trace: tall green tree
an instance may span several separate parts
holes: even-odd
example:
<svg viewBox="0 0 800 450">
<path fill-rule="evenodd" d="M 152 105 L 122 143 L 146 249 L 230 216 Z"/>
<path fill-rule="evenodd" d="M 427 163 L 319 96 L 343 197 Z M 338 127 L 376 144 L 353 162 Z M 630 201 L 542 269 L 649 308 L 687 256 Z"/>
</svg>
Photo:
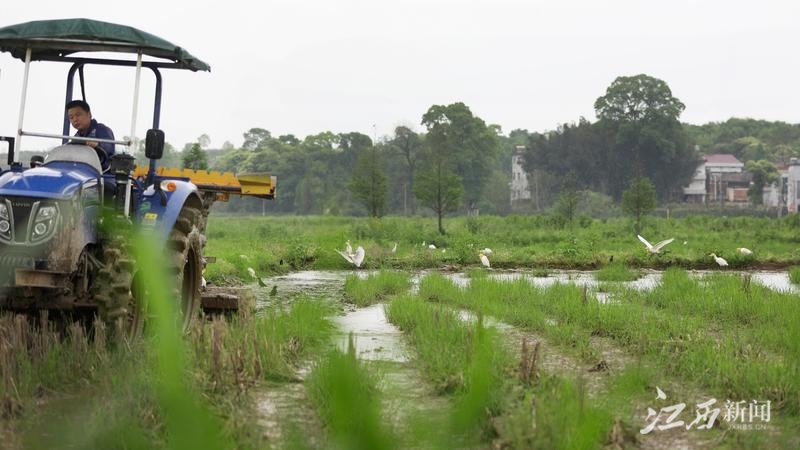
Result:
<svg viewBox="0 0 800 450">
<path fill-rule="evenodd" d="M 409 192 L 414 192 L 414 177 L 423 142 L 423 138 L 408 127 L 402 126 L 395 127 L 395 137 L 389 141 L 390 150 L 400 156 L 405 166 L 404 174 L 405 180 L 403 188 Z M 416 203 L 411 201 L 410 208 L 412 214 L 416 213 Z"/>
<path fill-rule="evenodd" d="M 254 150 L 267 144 L 272 137 L 270 132 L 268 130 L 261 128 L 252 128 L 243 134 L 244 140 L 242 147 L 245 150 Z"/>
<path fill-rule="evenodd" d="M 605 155 L 602 151 L 604 144 L 601 136 L 593 125 L 582 117 L 577 124 L 566 123 L 560 126 L 554 131 L 544 134 L 534 133 L 528 135 L 525 156 L 523 161 L 526 172 L 533 175 L 537 170 L 543 170 L 559 178 L 563 178 L 569 174 L 573 174 L 579 182 L 576 188 L 600 191 L 605 191 L 606 182 L 605 169 Z"/>
<path fill-rule="evenodd" d="M 655 208 L 656 204 L 656 194 L 654 185 L 645 177 L 636 177 L 631 183 L 630 188 L 623 192 L 622 197 L 622 207 L 623 211 L 635 219 L 635 229 L 637 234 L 641 234 L 641 219 Z"/>
<path fill-rule="evenodd" d="M 189 149 L 183 152 L 182 167 L 197 170 L 208 170 L 208 164 L 206 152 L 202 149 L 200 143 L 193 143 Z"/>
<path fill-rule="evenodd" d="M 498 153 L 497 127 L 489 126 L 481 119 L 475 116 L 464 103 L 459 102 L 449 105 L 432 105 L 422 117 L 422 123 L 427 129 L 426 144 L 437 148 L 453 160 L 455 173 L 462 181 L 462 189 L 467 208 L 471 210 L 476 207 L 483 194 L 486 183 L 491 174 L 491 167 Z"/>
<path fill-rule="evenodd" d="M 554 212 L 561 224 L 571 226 L 575 216 L 581 199 L 578 178 L 575 172 L 570 172 L 561 180 L 561 189 L 557 200 L 554 206 Z"/>
<path fill-rule="evenodd" d="M 419 171 L 414 193 L 421 204 L 432 209 L 437 216 L 438 230 L 440 234 L 446 234 L 443 224 L 443 219 L 444 215 L 450 212 L 454 212 L 458 209 L 463 192 L 462 190 L 461 179 L 456 173 L 441 166 L 434 166 Z"/>
<path fill-rule="evenodd" d="M 748 197 L 753 205 L 763 205 L 763 197 L 764 187 L 768 184 L 772 183 L 778 179 L 779 175 L 777 168 L 773 163 L 765 160 L 760 160 L 756 161 L 747 161 L 745 164 L 745 169 L 752 174 L 752 183 L 748 190 Z"/>
<path fill-rule="evenodd" d="M 455 162 L 448 147 L 435 146 L 431 141 L 426 141 L 422 158 L 416 176 L 416 181 L 414 187 L 414 194 L 421 204 L 432 209 L 437 216 L 439 234 L 446 234 L 443 225 L 443 216 L 448 213 L 456 211 L 460 205 L 463 193 L 462 180 L 454 170 Z"/>
<path fill-rule="evenodd" d="M 665 81 L 641 74 L 635 76 L 619 77 L 608 87 L 604 96 L 598 98 L 594 105 L 600 129 L 606 143 L 605 172 L 610 195 L 620 198 L 626 180 L 642 176 L 651 179 L 658 195 L 663 198 L 687 183 L 697 166 L 698 158 L 688 144 L 687 134 L 678 119 L 685 107 L 673 94 Z"/>
<path fill-rule="evenodd" d="M 371 217 L 380 218 L 385 214 L 387 186 L 387 177 L 382 171 L 377 147 L 373 146 L 368 149 L 362 151 L 358 158 L 351 178 L 347 186 L 354 195 L 365 207 Z"/>
</svg>

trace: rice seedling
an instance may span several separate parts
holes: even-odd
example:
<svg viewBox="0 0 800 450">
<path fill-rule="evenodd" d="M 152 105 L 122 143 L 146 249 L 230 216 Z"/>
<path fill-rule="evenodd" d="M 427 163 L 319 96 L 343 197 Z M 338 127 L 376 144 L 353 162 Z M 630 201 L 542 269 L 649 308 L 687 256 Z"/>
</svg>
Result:
<svg viewBox="0 0 800 450">
<path fill-rule="evenodd" d="M 607 281 L 611 282 L 614 281 L 618 282 L 633 281 L 639 278 L 639 272 L 628 267 L 621 263 L 611 263 L 611 264 L 604 266 L 594 273 L 595 279 L 599 281 Z"/>
<path fill-rule="evenodd" d="M 792 283 L 796 284 L 800 284 L 800 267 L 796 266 L 789 268 L 789 278 Z"/>
<path fill-rule="evenodd" d="M 391 296 L 403 293 L 410 288 L 410 282 L 408 273 L 395 271 L 382 270 L 375 274 L 371 274 L 363 279 L 356 275 L 348 275 L 345 280 L 345 292 L 347 295 L 347 299 L 358 306 L 367 306 L 384 301 Z"/>
<path fill-rule="evenodd" d="M 333 447 L 347 449 L 387 449 L 396 448 L 396 441 L 381 416 L 378 385 L 379 380 L 365 365 L 356 358 L 351 335 L 347 353 L 332 351 L 316 365 L 305 382 L 311 399 L 325 424 Z"/>
</svg>

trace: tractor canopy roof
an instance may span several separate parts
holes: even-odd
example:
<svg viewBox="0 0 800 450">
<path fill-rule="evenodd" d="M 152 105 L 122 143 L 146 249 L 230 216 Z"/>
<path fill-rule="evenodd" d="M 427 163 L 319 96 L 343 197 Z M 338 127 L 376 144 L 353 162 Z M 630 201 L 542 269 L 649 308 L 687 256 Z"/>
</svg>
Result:
<svg viewBox="0 0 800 450">
<path fill-rule="evenodd" d="M 113 52 L 136 53 L 169 60 L 174 63 L 167 67 L 197 71 L 210 71 L 209 65 L 192 55 L 182 48 L 154 35 L 129 26 L 81 18 L 33 21 L 0 28 L 0 51 L 10 52 L 14 57 L 24 60 L 28 47 L 32 51 L 31 60 L 68 61 L 68 55 L 79 52 Z"/>
</svg>

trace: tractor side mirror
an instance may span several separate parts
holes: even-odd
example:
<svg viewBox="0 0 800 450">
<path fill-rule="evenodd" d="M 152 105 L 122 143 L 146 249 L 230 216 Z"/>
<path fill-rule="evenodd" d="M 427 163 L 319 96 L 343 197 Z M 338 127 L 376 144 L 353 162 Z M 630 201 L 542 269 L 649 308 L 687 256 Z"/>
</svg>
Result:
<svg viewBox="0 0 800 450">
<path fill-rule="evenodd" d="M 4 141 L 8 143 L 8 150 L 7 157 L 8 155 L 7 161 L 9 165 L 12 165 L 14 161 L 15 140 L 16 139 L 12 137 L 0 136 L 0 142 Z"/>
<path fill-rule="evenodd" d="M 145 145 L 145 156 L 149 159 L 161 159 L 163 155 L 165 140 L 165 136 L 163 131 L 159 129 L 149 129 L 146 134 Z"/>
</svg>

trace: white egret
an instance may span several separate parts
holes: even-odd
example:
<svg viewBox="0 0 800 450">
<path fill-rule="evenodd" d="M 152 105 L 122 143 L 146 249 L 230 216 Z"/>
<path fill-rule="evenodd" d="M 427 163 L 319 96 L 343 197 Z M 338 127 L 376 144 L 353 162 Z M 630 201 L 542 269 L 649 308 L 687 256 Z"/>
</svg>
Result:
<svg viewBox="0 0 800 450">
<path fill-rule="evenodd" d="M 490 262 L 486 254 L 482 249 L 479 253 L 479 257 L 481 262 L 484 267 L 489 268 L 490 268 Z"/>
<path fill-rule="evenodd" d="M 428 249 L 435 250 L 436 248 L 437 247 L 433 244 L 429 244 L 428 247 Z"/>
<path fill-rule="evenodd" d="M 361 268 L 360 267 L 364 260 L 365 255 L 365 251 L 363 247 L 359 246 L 358 246 L 355 253 L 353 260 L 353 264 L 357 267 Z"/>
<path fill-rule="evenodd" d="M 753 253 L 752 251 L 747 248 L 741 247 L 739 248 L 737 248 L 737 250 L 740 254 L 745 255 L 752 255 Z"/>
<path fill-rule="evenodd" d="M 356 250 L 353 254 L 348 254 L 342 251 L 336 250 L 343 258 L 360 269 L 360 267 L 364 260 L 365 255 L 365 251 L 362 246 L 358 246 Z"/>
<path fill-rule="evenodd" d="M 721 267 L 725 267 L 728 266 L 728 262 L 723 258 L 718 256 L 714 253 L 712 253 L 708 256 L 712 256 L 717 264 Z"/>
<path fill-rule="evenodd" d="M 255 271 L 252 267 L 248 267 L 247 270 L 251 277 L 252 277 L 258 281 L 259 286 L 263 287 L 267 286 L 266 285 L 260 277 L 258 277 Z"/>
<path fill-rule="evenodd" d="M 637 234 L 638 239 L 646 246 L 648 252 L 655 254 L 658 254 L 662 248 L 673 241 L 675 240 L 672 238 L 661 241 L 654 245 L 650 244 L 645 238 Z"/>
<path fill-rule="evenodd" d="M 398 244 L 395 242 L 391 250 L 391 253 L 396 253 L 397 247 Z"/>
</svg>

